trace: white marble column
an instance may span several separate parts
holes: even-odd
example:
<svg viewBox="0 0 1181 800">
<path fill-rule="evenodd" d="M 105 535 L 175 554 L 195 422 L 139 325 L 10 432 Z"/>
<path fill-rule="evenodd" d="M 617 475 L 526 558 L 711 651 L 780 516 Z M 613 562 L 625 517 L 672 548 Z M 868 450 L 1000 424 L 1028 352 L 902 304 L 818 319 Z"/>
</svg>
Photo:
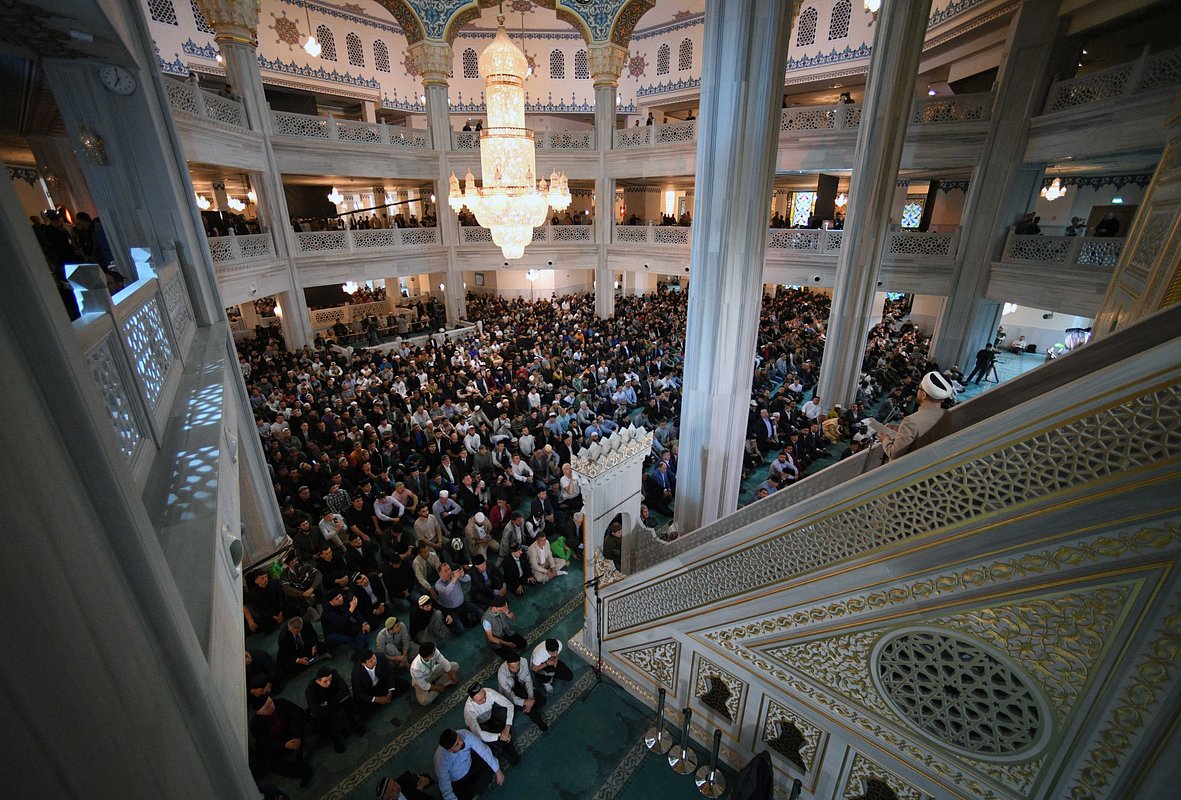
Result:
<svg viewBox="0 0 1181 800">
<path fill-rule="evenodd" d="M 1059 14 L 1060 0 L 1026 0 L 1014 15 L 1010 24 L 1006 52 L 997 81 L 998 89 L 979 167 L 973 173 L 962 214 L 963 226 L 951 287 L 932 345 L 933 356 L 940 364 L 967 363 L 972 354 L 992 338 L 999 313 L 998 303 L 985 299 L 992 259 L 999 256 L 1009 226 L 1028 208 L 1031 198 L 1035 198 L 1042 174 L 1041 166 L 1023 164 L 1019 154 L 1024 153 L 1028 137 L 1028 120 L 1039 114 L 1054 63 L 1053 52 L 1061 23 Z"/>
<path fill-rule="evenodd" d="M 697 196 L 718 200 L 693 212 L 691 273 L 678 483 L 674 522 L 686 534 L 735 510 L 739 493 L 767 232 L 766 210 L 772 187 L 792 4 L 776 0 L 707 0 L 703 48 L 702 97 L 697 150 Z"/>
<path fill-rule="evenodd" d="M 839 403 L 848 408 L 854 399 L 877 285 L 877 279 L 896 193 L 898 172 L 906 129 L 914 97 L 914 88 L 931 0 L 883 3 L 875 26 L 874 45 L 854 158 L 844 230 L 817 393 L 825 409 Z"/>
<path fill-rule="evenodd" d="M 448 84 L 448 79 L 453 67 L 454 58 L 451 45 L 445 42 L 424 40 L 410 46 L 408 51 L 418 67 L 423 80 L 431 145 L 439 154 L 439 166 L 434 191 L 437 199 L 436 212 L 442 242 L 446 245 L 453 245 L 459 242 L 459 226 L 457 216 L 447 203 L 451 166 L 449 156 L 452 146 L 452 134 Z M 462 273 L 456 267 L 453 247 L 448 247 L 448 270 L 445 282 L 447 286 L 445 302 L 447 319 L 450 323 L 466 316 L 466 301 L 462 286 Z"/>
<path fill-rule="evenodd" d="M 607 43 L 594 43 L 589 50 L 589 64 L 594 82 L 595 100 L 595 141 L 598 160 L 598 176 L 595 181 L 596 206 L 595 211 L 595 238 L 597 253 L 595 276 L 595 314 L 601 318 L 613 317 L 615 303 L 614 282 L 608 259 L 608 247 L 611 241 L 614 219 L 615 179 L 607 177 L 606 154 L 612 147 L 617 118 L 616 104 L 619 77 L 627 57 L 627 48 Z"/>
<path fill-rule="evenodd" d="M 286 346 L 291 350 L 311 344 L 314 336 L 303 290 L 303 283 L 294 260 L 298 247 L 287 206 L 280 173 L 270 139 L 273 129 L 270 109 L 267 103 L 257 61 L 257 29 L 259 21 L 259 5 L 257 0 L 197 0 L 207 21 L 216 32 L 215 37 L 223 57 L 227 80 L 244 105 L 251 130 L 262 134 L 265 166 L 254 185 L 262 218 L 269 219 L 277 256 L 287 261 L 291 290 L 288 294 L 290 306 L 284 305 L 283 333 Z"/>
</svg>

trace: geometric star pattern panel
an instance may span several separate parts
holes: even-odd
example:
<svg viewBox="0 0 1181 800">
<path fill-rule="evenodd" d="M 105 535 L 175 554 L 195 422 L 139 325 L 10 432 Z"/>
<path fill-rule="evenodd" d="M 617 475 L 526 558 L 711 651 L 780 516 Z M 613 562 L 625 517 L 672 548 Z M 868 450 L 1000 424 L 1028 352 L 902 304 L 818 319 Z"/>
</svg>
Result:
<svg viewBox="0 0 1181 800">
<path fill-rule="evenodd" d="M 868 781 L 875 780 L 887 785 L 900 800 L 928 800 L 929 796 L 855 750 L 852 764 L 841 796 L 848 799 L 862 797 L 868 793 Z"/>
<path fill-rule="evenodd" d="M 642 672 L 650 677 L 657 683 L 666 687 L 670 690 L 675 690 L 679 671 L 680 642 L 671 639 L 646 646 L 622 651 L 615 651 L 615 653 L 630 662 Z"/>
<path fill-rule="evenodd" d="M 693 696 L 699 699 L 709 708 L 733 724 L 740 720 L 742 707 L 744 703 L 747 686 L 745 682 L 708 660 L 699 655 L 695 657 L 693 687 Z"/>
</svg>

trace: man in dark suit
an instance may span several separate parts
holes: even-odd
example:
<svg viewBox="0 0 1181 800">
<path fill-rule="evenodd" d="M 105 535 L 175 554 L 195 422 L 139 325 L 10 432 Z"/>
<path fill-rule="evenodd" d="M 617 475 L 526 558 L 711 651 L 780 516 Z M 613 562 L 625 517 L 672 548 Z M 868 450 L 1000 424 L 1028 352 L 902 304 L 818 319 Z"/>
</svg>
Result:
<svg viewBox="0 0 1181 800">
<path fill-rule="evenodd" d="M 357 735 L 364 733 L 364 729 L 360 723 L 356 706 L 345 681 L 335 670 L 325 665 L 319 667 L 314 680 L 309 683 L 305 690 L 305 697 L 309 714 L 319 729 L 332 739 L 337 754 L 345 752 L 345 737 L 350 729 Z"/>
<path fill-rule="evenodd" d="M 278 636 L 277 666 L 280 675 L 287 677 L 297 674 L 312 664 L 318 655 L 318 644 L 315 633 L 310 627 L 306 631 L 302 617 L 292 617 Z"/>
<path fill-rule="evenodd" d="M 485 556 L 477 553 L 473 558 L 473 567 L 471 578 L 469 599 L 476 605 L 485 610 L 491 605 L 494 598 L 506 596 L 507 590 L 504 579 L 495 565 L 487 562 Z"/>
<path fill-rule="evenodd" d="M 528 561 L 524 553 L 524 547 L 522 541 L 516 541 L 504 557 L 501 563 L 501 570 L 507 590 L 518 596 L 525 594 L 525 587 L 535 583 Z"/>
<path fill-rule="evenodd" d="M 373 711 L 392 702 L 394 698 L 408 692 L 410 687 L 408 682 L 399 678 L 391 665 L 384 659 L 379 659 L 372 650 L 366 649 L 361 651 L 354 667 L 351 680 L 353 695 L 359 707 L 364 711 Z M 400 726 L 401 720 L 396 716 L 391 719 L 391 724 Z"/>
</svg>

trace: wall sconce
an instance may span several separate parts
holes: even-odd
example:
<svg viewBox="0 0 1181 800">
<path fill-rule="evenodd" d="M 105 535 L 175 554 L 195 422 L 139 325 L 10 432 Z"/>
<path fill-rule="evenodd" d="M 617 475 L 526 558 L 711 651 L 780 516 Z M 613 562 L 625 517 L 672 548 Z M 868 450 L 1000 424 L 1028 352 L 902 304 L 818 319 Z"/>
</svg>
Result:
<svg viewBox="0 0 1181 800">
<path fill-rule="evenodd" d="M 81 123 L 79 127 L 78 138 L 85 156 L 92 164 L 101 165 L 107 165 L 107 156 L 105 150 L 105 144 L 101 137 L 91 131 L 85 123 Z"/>
</svg>

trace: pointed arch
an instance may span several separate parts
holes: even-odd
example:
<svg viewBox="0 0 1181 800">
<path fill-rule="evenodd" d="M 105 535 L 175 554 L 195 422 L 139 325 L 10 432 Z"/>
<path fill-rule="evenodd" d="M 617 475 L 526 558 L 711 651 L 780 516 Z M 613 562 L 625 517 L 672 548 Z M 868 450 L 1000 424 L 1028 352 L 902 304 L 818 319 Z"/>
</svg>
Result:
<svg viewBox="0 0 1181 800">
<path fill-rule="evenodd" d="M 380 5 L 386 9 L 394 18 L 406 37 L 408 44 L 413 44 L 425 38 L 425 32 L 422 24 L 417 15 L 406 0 L 374 0 Z"/>
<path fill-rule="evenodd" d="M 348 63 L 353 66 L 364 67 L 365 65 L 364 50 L 359 36 L 352 32 L 346 33 L 346 48 Z"/>
<path fill-rule="evenodd" d="M 378 71 L 387 72 L 391 71 L 388 48 L 383 40 L 375 40 L 373 47 L 374 51 L 374 61 L 375 67 Z"/>
<path fill-rule="evenodd" d="M 852 7 L 851 0 L 839 0 L 834 5 L 830 18 L 828 40 L 832 41 L 848 37 L 851 19 Z"/>
<path fill-rule="evenodd" d="M 478 64 L 478 56 L 476 52 L 473 48 L 466 48 L 462 54 L 462 74 L 465 79 L 476 79 L 480 78 Z"/>
<path fill-rule="evenodd" d="M 337 56 L 334 36 L 331 30 L 327 25 L 322 24 L 317 26 L 316 31 L 316 36 L 322 48 L 321 58 L 333 61 L 337 61 Z"/>
<path fill-rule="evenodd" d="M 818 19 L 818 13 L 816 8 L 809 6 L 800 15 L 797 28 L 796 47 L 809 46 L 815 44 Z"/>
</svg>

